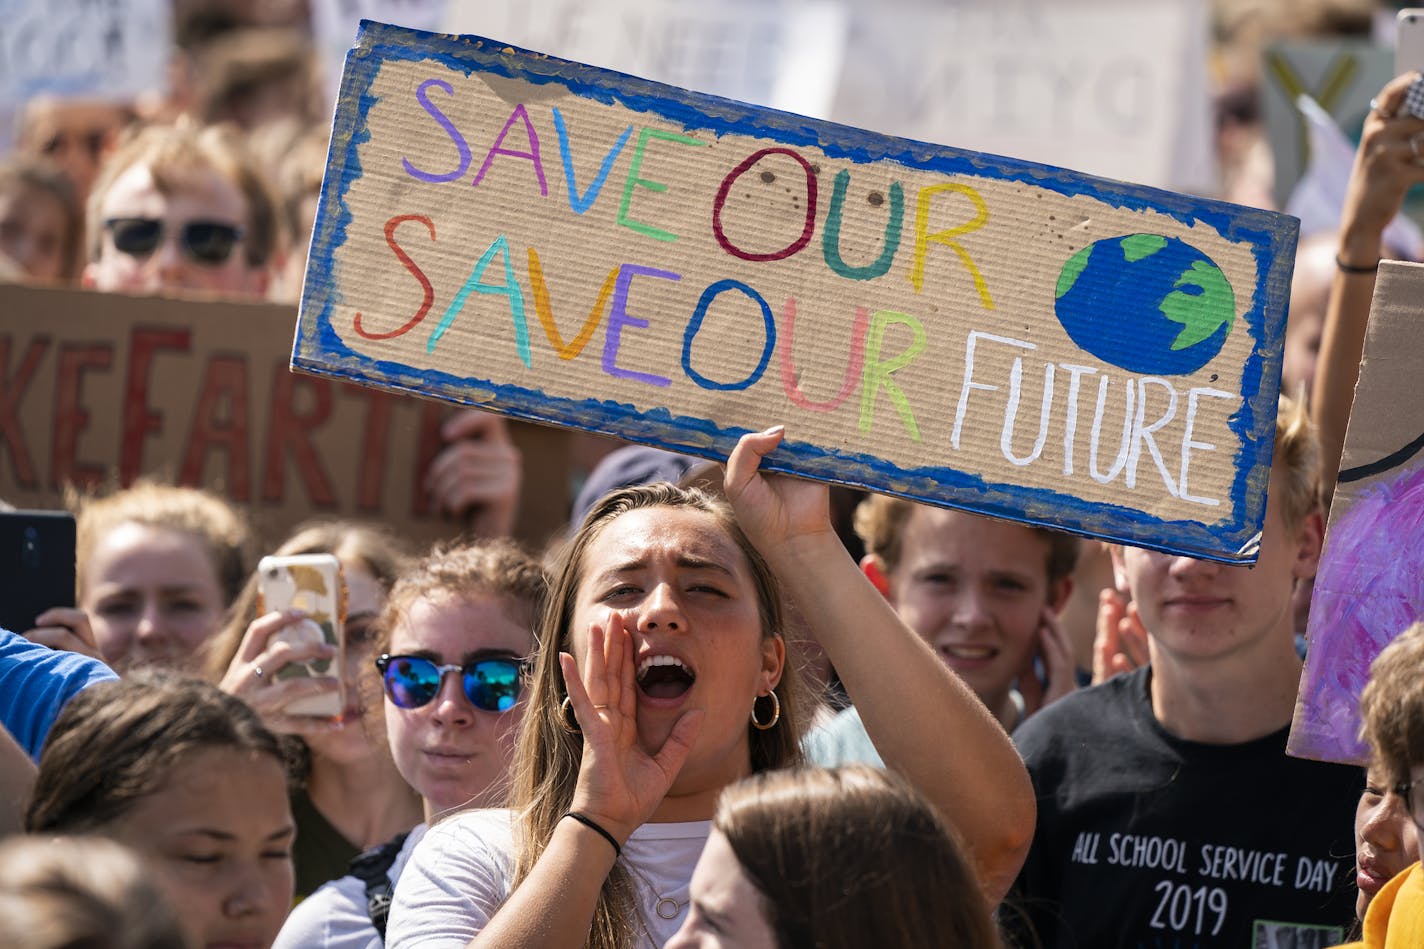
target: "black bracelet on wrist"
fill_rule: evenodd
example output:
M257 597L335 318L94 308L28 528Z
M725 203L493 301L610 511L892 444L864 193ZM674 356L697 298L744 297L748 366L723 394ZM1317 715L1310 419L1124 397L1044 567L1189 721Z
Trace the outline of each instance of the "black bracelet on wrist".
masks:
M1378 272L1380 262L1378 259L1373 266L1360 266L1348 264L1343 261L1341 257L1337 254L1335 259L1338 269L1342 272L1349 274L1374 274Z
M566 813L565 817L573 818L578 822L599 834L612 846L615 852L615 860L621 856L621 846L609 832L592 819L578 812L571 811Z

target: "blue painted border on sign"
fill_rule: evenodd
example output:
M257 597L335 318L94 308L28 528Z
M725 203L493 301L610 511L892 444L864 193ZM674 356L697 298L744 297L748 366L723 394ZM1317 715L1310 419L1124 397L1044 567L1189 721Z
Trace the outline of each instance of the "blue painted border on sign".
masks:
M1118 208L1163 213L1187 225L1206 224L1231 241L1251 245L1259 274L1252 307L1242 317L1255 344L1243 370L1243 406L1230 425L1241 442L1230 501L1238 516L1211 522L1161 520L1133 508L1093 503L1060 492L995 483L950 467L904 469L872 456L842 452L794 441L795 431L763 466L1035 524L1069 529L1114 541L1231 562L1253 562L1255 554L1241 555L1261 530L1273 443L1286 307L1298 221L1283 215L1090 176L1035 163L896 138L667 86L616 72L562 60L479 37L436 34L363 20L343 75L293 351L294 369L474 405L497 400L499 412L535 421L550 421L714 458L724 458L744 429L724 429L702 418L674 417L665 410L643 413L619 403L553 397L539 390L374 360L348 348L331 325L337 299L334 257L352 220L344 196L362 172L357 148L370 138L365 119L374 103L370 87L384 61L431 61L467 75L480 71L538 84L557 83L578 96L661 117L690 131L740 134L823 151L827 156L861 163L890 160L917 170L1025 183L1069 196L1083 195Z

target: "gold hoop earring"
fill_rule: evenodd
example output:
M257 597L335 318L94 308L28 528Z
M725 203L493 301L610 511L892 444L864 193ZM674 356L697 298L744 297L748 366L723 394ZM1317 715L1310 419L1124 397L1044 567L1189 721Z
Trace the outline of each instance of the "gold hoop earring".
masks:
M571 733L580 734L581 730L576 717L573 713L571 698L567 693L560 704L561 714L560 718L562 726Z
M769 720L765 723L758 721L756 714L757 703L762 696L758 696L753 703L751 714L751 723L757 730L766 731L775 727L779 721L781 711L779 697L774 690L767 694L773 701L773 711Z

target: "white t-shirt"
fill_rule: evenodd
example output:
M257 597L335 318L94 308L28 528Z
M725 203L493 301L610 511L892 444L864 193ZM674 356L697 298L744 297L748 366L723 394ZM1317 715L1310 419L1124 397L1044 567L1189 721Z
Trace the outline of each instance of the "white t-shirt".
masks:
M484 926L509 893L513 866L511 812L506 809L464 811L430 829L415 850L397 883L388 926L386 945L392 949L462 949ZM677 931L687 913L691 875L711 828L711 821L677 823L651 823L640 826L623 846L622 857L639 895L643 925L655 946L662 946ZM677 901L678 912L667 920L656 912L660 897Z
M381 949L382 943L370 919L364 882L354 876L348 875L326 883L293 908L273 945L273 949L303 949L307 947L323 947L327 949ZM393 884L398 880L417 844L426 831L426 826L420 823L410 832L386 874Z

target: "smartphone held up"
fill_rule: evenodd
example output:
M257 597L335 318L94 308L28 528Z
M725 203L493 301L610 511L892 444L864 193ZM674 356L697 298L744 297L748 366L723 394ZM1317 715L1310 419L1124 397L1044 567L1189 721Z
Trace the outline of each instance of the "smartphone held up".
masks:
M1395 41L1395 76L1409 73L1424 73L1424 8L1406 8L1397 13ZM1410 87L1401 111L1417 118L1424 118L1424 75L1420 75Z
M302 619L285 627L274 636L274 641L284 642L297 650L325 644L332 650L329 656L289 662L275 674L279 680L303 677L333 677L339 684L338 691L296 700L284 708L287 714L339 719L346 706L346 684L343 677L345 640L344 631L347 597L340 561L332 554L308 554L303 555L263 557L258 566L259 613L295 610L304 614Z

